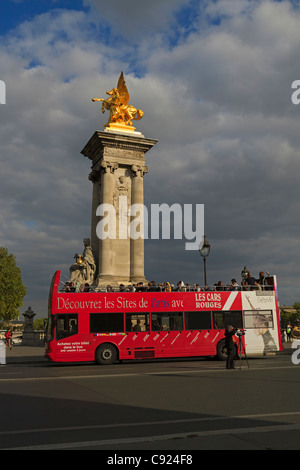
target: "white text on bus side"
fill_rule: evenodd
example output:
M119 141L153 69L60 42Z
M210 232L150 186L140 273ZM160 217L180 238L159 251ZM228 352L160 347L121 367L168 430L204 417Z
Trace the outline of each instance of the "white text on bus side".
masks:
M196 294L195 295L195 300L198 301L216 301L220 302L221 300L221 294L219 293L198 293Z
M96 309L100 309L102 306L101 300L99 301L85 301L87 300L78 301L70 300L69 298L65 299L61 297L58 297L58 305L57 309L59 310L64 309L70 310L68 309L82 309L87 308Z

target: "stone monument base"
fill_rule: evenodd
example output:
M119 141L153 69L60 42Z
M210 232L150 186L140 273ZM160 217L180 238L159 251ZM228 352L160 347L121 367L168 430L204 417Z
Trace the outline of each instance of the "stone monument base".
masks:
M22 340L22 345L29 346L31 346L35 344L35 338L34 331L30 331L30 332L23 331Z
M145 285L144 286L148 284L149 281L143 276L134 277L130 279L126 278L118 277L118 279L117 279L112 276L98 276L94 284L94 286L98 289L103 289L107 287L108 286L110 286L114 288L118 288L121 284L125 286L130 286L137 283L141 282Z
M113 287L115 287L119 284L115 277L114 277L110 275L99 275L96 280L95 283L95 287L98 288L104 288L108 286L109 285Z
M108 131L113 131L115 130L125 132L135 133L137 132L134 132L136 128L131 126L127 126L123 124L113 123L109 123L111 124L106 125L104 129ZM142 133L137 133L139 134L141 134Z

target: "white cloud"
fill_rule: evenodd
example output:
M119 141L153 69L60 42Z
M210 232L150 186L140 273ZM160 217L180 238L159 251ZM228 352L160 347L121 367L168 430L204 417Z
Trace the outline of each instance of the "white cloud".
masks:
M92 13L59 10L36 17L5 37L0 48L2 75L7 87L7 104L0 107L1 175L1 193L0 230L1 243L17 255L26 277L29 302L34 306L32 299L44 298L53 271L61 266L66 274L75 252L81 250L83 237L89 236L92 185L87 179L91 163L79 153L96 129L101 129L107 118L101 114L99 105L90 102L93 96L104 97L106 90L116 85L120 70L124 70L132 104L145 112L137 127L147 137L159 139L159 143L146 155L150 171L145 178L145 203L205 203L206 233L212 245L208 266L211 283L238 277L245 263L254 273L267 268L279 274L281 283L294 282L297 273L299 212L299 109L291 103L291 82L297 79L300 49L299 14L286 2L248 2L207 2L206 8L194 12L192 33L189 25L180 24L180 40L176 43L162 40L176 30L174 12L188 3L183 1L163 1L142 4L147 11L142 11L140 2L131 2L131 9L123 2L98 2L89 0L104 18L97 28L91 21ZM169 279L176 283L180 277L192 283L202 271L199 254L184 252L184 243L150 241L146 243L146 274L157 281ZM105 40L104 28L107 23L130 39L131 45L121 40ZM297 301L285 285L284 303ZM134 76L134 63L144 72L141 78ZM220 24L209 24L207 17L221 18ZM132 45L140 37L139 45Z
M207 1L206 12L208 16L214 18L231 17L235 17L249 11L249 10L254 8L254 7L258 2L254 0L239 0L238 2L235 0L219 0L215 1Z

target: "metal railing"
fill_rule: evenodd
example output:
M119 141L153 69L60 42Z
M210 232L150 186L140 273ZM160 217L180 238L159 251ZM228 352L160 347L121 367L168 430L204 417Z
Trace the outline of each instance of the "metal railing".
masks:
M121 285L115 286L108 285L106 288L98 288L94 286L90 286L82 288L78 286L71 287L60 281L64 286L58 291L62 293L79 293L83 292L106 293L115 292L119 293L142 292L215 292L242 291L273 291L274 289L272 278L270 278L270 284L266 285L239 285L235 286L231 285L220 286L216 285L212 286L201 286L197 285L193 287L187 284L181 287L178 287L172 284L160 283L156 285L134 285L134 284L126 286Z

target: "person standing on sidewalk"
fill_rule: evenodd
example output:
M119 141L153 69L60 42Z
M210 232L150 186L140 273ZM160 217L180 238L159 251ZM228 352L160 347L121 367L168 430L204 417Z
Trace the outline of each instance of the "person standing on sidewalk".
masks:
M237 330L238 329L230 325L228 325L225 330L225 346L227 350L227 354L226 369L234 369L234 360L236 356L236 345L234 340L235 336L234 336Z
M290 323L289 322L286 328L287 341L290 342L291 340L292 327Z

